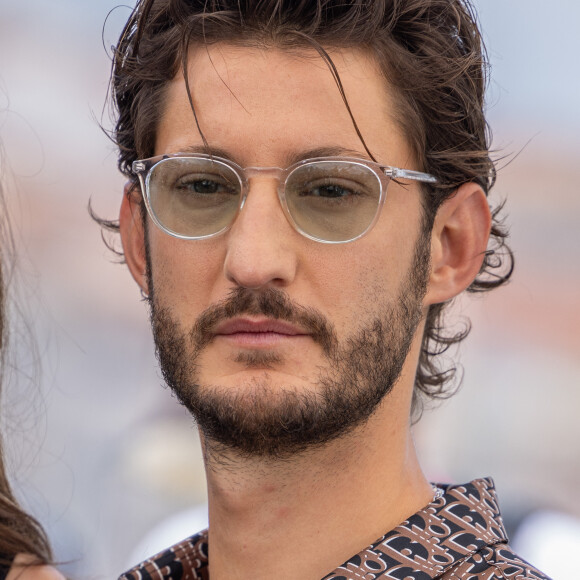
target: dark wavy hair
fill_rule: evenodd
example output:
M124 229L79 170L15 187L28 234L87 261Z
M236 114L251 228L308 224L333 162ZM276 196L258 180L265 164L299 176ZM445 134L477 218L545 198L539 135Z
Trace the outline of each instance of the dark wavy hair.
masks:
M25 554L31 557L26 565L44 565L52 562L52 555L50 545L44 530L38 521L22 509L13 494L5 468L2 440L0 435L0 572L5 568L10 567L16 555ZM0 384L3 379L9 335L6 317L6 305L7 283L6 268L13 255L14 242L12 237L4 200L2 183L0 180Z
M406 136L421 170L437 176L439 183L423 187L423 204L426 227L431 228L439 206L463 183L476 182L488 194L495 181L495 167L490 155L490 132L483 112L488 64L474 9L468 0L138 0L114 50L111 83L111 93L117 119L113 137L119 151L119 170L136 184L131 165L134 160L152 156L167 85L177 74L183 74L188 87L191 81L186 74L188 50L193 43L201 46L224 42L245 46L314 47L329 67L363 145L372 158L349 107L338 73L327 51L333 49L362 49L375 58L396 99L394 117ZM413 409L420 414L423 398L445 398L454 392L456 369L453 363L447 368L440 361L443 353L466 337L470 329L469 322L460 331L447 328L443 316L449 303L432 305L428 312L415 384ZM490 241L480 272L467 291L475 293L491 290L505 283L513 272L513 255L506 243L507 232L500 218L501 205L492 211L493 221ZM108 231L118 232L118 222L94 218Z

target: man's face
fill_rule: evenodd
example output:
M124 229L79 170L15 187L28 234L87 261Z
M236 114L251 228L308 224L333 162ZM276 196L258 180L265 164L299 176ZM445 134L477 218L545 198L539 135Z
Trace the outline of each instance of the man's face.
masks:
M405 364L415 366L406 356L423 313L422 299L428 274L429 237L421 234L421 204L418 186L391 183L382 213L374 228L361 239L345 244L325 244L307 239L292 228L284 215L271 176L252 179L246 204L229 231L211 239L192 241L176 240L149 223L147 245L153 325L161 366L168 383L196 417L207 438L250 454L278 455L332 439L364 421L393 387ZM215 45L190 51L189 81L200 126L211 148L241 165L287 167L293 160L311 157L314 150L367 158L329 69L313 49L294 52ZM332 52L351 108L365 141L380 163L416 169L407 144L393 118L393 102L373 61L355 51ZM203 149L203 142L196 128L183 79L179 75L169 86L156 140L155 155Z

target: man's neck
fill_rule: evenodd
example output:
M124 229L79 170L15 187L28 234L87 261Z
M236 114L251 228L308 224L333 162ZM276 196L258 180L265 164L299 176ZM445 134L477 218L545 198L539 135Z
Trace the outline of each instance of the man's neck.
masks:
M209 540L211 580L258 580L276 578L280 580L318 580L431 501L433 493L419 467L408 426L388 424L380 411L364 426L343 438L285 461L246 460L231 453L215 461L209 452L206 461L208 482L210 527Z

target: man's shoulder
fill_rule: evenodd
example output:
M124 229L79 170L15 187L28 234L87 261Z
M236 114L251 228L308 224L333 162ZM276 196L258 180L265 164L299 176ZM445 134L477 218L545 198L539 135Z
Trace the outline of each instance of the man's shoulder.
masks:
M134 567L120 576L118 580L208 580L208 556L207 529L186 539L155 555Z

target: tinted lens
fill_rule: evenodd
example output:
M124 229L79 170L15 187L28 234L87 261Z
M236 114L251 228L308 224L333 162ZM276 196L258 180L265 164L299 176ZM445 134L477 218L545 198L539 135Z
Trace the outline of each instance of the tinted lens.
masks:
M379 178L369 167L355 162L339 161L317 161L298 167L287 178L285 190L286 201L289 211L297 226L305 233L321 240L338 242L351 240L363 234L373 222L379 207L381 196L381 183Z
M219 161L209 159L180 157L163 159L151 169L148 179L149 202L153 213L162 226L176 234L192 237L202 237L217 233L231 224L239 208L241 192L240 178L233 169Z

